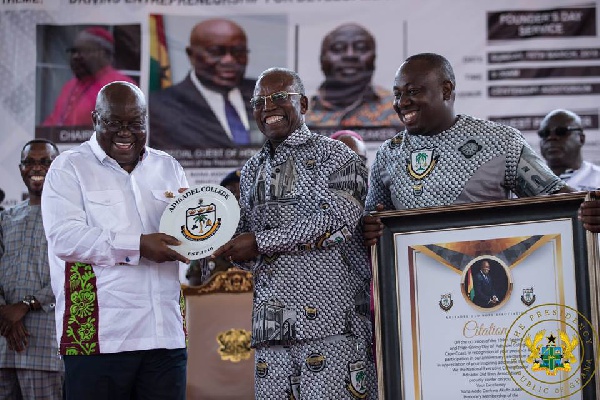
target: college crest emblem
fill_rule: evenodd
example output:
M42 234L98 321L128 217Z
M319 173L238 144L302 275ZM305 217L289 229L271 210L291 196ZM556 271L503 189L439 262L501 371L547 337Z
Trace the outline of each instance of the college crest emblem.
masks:
M447 312L448 311L452 308L453 304L453 299L452 301L451 293L446 293L448 294L442 294L439 303L440 308L443 310Z
M410 157L410 161L407 166L408 172L414 179L421 179L425 177L431 173L435 166L440 155L434 155L434 149L421 149L412 152Z
M366 375L365 365L364 361L356 361L356 362L348 364L348 368L350 380L346 380L346 389L351 393L354 398L358 399L362 399L366 398L367 394Z
M181 227L181 232L187 239L195 241L202 241L207 239L214 235L218 230L221 224L221 219L217 217L217 208L215 204L211 203L207 205L203 205L200 199L198 207L192 208L188 208L186 212L186 224Z
M521 300L526 306L530 306L535 302L536 298L536 296L532 287L529 288L524 288L521 296Z
M576 334L571 340L566 332L558 330L558 338L551 334L545 338L545 329L537 333L532 340L530 336L525 337L524 345L530 350L530 354L526 361L527 364L532 364L532 371L544 371L547 376L554 376L559 371L571 371L571 363L576 361L573 351L579 346L579 340ZM548 341L546 345L539 345L544 338ZM557 341L559 337L562 345L558 345Z

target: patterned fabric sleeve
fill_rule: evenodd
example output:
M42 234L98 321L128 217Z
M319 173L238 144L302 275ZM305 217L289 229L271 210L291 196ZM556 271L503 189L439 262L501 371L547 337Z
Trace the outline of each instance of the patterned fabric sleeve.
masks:
M555 193L567 185L563 181L552 172L545 162L531 147L517 130L512 141L517 147L509 151L509 156L514 155L518 156L518 163L506 163L516 165L516 171L507 168L507 174L506 181L509 188L519 197L528 197L540 195L546 195Z
M390 187L389 183L386 183L385 176L387 173L385 166L387 162L388 155L387 153L391 150L387 141L377 151L376 157L371 169L368 192L367 195L364 212L367 213L375 210L378 204L382 204L386 210L391 210L395 209L394 205L391 198Z
M307 250L305 244L319 243L320 238L326 238L337 232L345 232L347 241L355 229L363 212L364 188L367 180L366 169L356 154L346 149L342 143L333 142L324 172L328 180L327 187L319 191L318 198L319 207L311 212L300 216L291 224L261 231L255 233L259 250L261 254L290 253L295 253ZM323 156L325 160L328 156Z

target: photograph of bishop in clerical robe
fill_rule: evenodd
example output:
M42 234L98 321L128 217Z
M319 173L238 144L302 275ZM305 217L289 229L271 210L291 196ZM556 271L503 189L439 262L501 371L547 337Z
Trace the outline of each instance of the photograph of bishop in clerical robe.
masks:
M512 285L508 268L498 258L482 256L475 259L472 264L466 267L463 277L463 282L462 286L463 294L470 304L482 309L497 310L509 297Z

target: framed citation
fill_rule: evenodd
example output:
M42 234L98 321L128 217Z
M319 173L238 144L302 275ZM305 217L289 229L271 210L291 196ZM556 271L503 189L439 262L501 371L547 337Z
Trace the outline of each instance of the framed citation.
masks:
M380 399L430 400L499 399L597 399L598 387L598 278L597 273L598 247L596 235L585 231L577 216L578 209L587 194L581 193L403 211L378 212L385 227L373 257L378 372Z

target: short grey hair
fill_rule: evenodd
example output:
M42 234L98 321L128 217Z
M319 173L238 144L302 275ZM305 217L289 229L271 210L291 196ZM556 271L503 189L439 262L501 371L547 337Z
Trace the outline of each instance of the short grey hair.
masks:
M266 70L261 73L257 79L255 89L255 93L259 83L265 76L275 73L278 73L287 75L292 77L293 81L292 86L292 90L305 96L305 88L303 83L298 73L290 69L285 68L281 67L274 67Z

